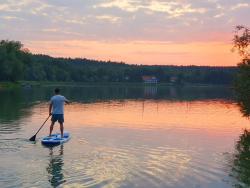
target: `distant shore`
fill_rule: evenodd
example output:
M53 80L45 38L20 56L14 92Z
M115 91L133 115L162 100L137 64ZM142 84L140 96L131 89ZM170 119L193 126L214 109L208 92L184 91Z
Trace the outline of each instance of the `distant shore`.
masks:
M233 86L231 85L226 85L204 84L200 84L194 83L196 84L186 83L181 84L165 83L150 84L139 82L90 82L61 82L41 81L19 81L17 82L0 82L0 89L6 89L25 88L30 88L44 86L51 86L58 87L62 86L77 87L75 86L82 87L87 87L104 86L102 87L111 86L124 86L143 87L147 86L154 87L171 87L169 86L178 87L228 87L233 88Z

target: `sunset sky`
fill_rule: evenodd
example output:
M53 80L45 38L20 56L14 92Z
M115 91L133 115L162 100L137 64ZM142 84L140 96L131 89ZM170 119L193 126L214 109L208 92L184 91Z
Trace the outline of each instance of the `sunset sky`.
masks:
M227 66L236 65L239 61L238 55L231 52L234 27L239 24L249 26L250 20L250 0L178 0L174 1L168 0L0 0L0 39L19 40L33 53L40 53L58 57L82 57L91 59L121 61L131 64L187 65L196 65Z

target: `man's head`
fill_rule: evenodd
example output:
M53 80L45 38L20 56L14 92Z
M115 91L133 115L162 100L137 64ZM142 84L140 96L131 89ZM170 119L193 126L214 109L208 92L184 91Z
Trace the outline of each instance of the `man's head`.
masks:
M61 89L57 88L54 90L55 94L59 94L60 92L60 90Z

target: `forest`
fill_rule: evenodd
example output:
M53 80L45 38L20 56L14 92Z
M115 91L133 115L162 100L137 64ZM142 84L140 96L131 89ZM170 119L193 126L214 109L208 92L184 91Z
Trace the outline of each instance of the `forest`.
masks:
M46 55L38 54L33 54L23 46L21 42L17 41L2 40L0 43L0 81L8 81L12 82L23 81L49 81L72 82L138 82L136 83L143 82L142 76L154 76L158 79L160 83L189 84L204 84L227 85L232 84L238 69L237 67L221 67L199 66L182 66L166 65L162 66L158 65L130 65L123 62L100 61L82 58L57 58Z

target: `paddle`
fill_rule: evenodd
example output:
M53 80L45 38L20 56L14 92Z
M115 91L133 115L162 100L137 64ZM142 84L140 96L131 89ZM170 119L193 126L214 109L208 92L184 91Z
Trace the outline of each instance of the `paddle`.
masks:
M31 141L35 141L36 137L36 136L41 129L47 121L51 115L49 115L47 119L46 119L42 125L36 133L36 134L29 139Z

